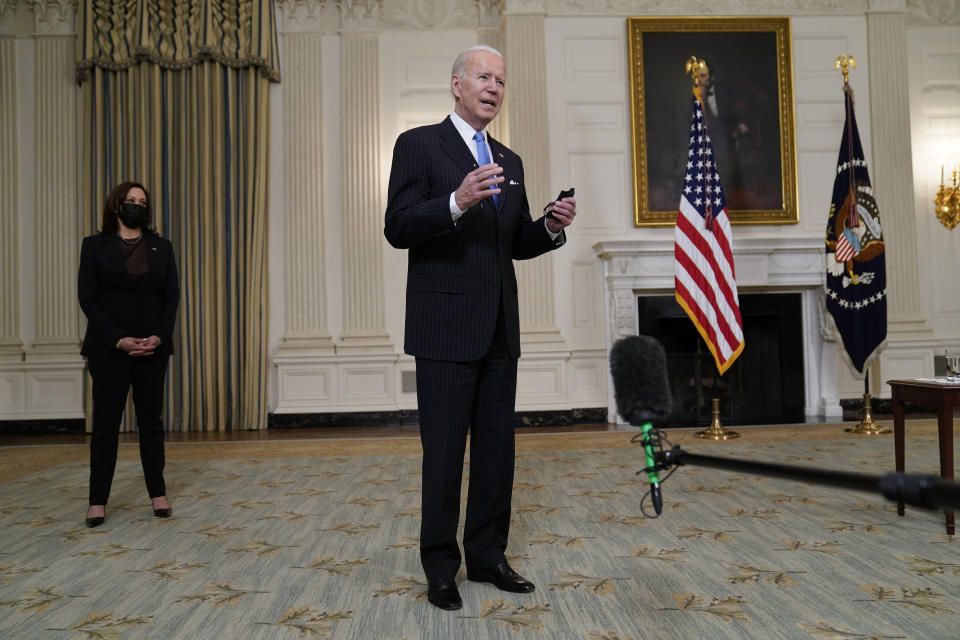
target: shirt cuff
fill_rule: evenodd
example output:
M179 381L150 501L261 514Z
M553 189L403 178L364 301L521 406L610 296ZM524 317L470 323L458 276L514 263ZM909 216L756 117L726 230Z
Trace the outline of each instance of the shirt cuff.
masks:
M555 233L550 230L546 223L546 217L544 217L544 225L552 241L555 241L558 236L559 236L561 232L557 232Z
M452 218L454 222L458 221L461 216L467 211L465 210L460 210L456 203L455 196L455 192L451 192L449 200L449 208Z

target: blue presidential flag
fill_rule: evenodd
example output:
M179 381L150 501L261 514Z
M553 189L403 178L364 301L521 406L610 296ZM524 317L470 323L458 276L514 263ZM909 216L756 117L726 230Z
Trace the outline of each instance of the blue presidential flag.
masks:
M884 348L887 326L885 248L877 205L874 197L855 119L852 90L844 84L846 120L842 137L826 231L826 306L837 334L843 345L843 353L854 377L863 379L873 359Z

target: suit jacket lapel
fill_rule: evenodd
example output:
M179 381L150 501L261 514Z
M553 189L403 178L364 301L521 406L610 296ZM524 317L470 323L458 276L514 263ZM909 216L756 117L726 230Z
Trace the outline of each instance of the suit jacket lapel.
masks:
M504 205L508 197L508 191L507 187L511 178L509 167L505 166L506 158L505 152L507 148L491 136L488 135L488 140L493 157L492 162L498 164L504 169L503 176L506 179L501 184L501 191L497 198L497 206L496 208L498 213L503 210Z
M468 173L478 167L478 166L470 150L448 116L445 120L440 123L441 131L441 146L444 150L464 173Z

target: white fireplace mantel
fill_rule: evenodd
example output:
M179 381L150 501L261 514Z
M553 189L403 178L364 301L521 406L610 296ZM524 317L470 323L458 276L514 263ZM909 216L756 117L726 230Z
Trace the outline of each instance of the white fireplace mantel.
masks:
M825 253L821 239L799 238L739 238L733 248L735 275L739 293L798 292L802 298L805 396L805 415L833 418L843 416L836 390L836 343L823 326L823 287L825 276ZM607 352L619 337L638 334L637 297L645 295L671 295L674 290L674 245L672 240L603 240L592 246L603 263L606 304ZM616 414L611 383L608 420L622 424L623 420Z

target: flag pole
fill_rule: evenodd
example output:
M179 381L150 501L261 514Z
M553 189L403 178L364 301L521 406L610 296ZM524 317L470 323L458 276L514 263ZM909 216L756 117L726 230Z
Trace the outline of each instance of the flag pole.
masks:
M891 429L880 426L872 420L872 398L869 385L869 370L867 370L864 379L863 410L863 419L854 427L845 428L846 432L855 433L863 435L876 435L890 433ZM849 86L849 70L856 67L855 57L842 53L835 61L835 69L840 70L843 76L844 87L845 91ZM850 196L849 227L856 226L857 221L856 203L854 193L853 162L848 162L850 175ZM849 153L853 153L853 142L848 142ZM852 136L852 129L848 129L848 135ZM848 123L850 118L848 113L847 119Z
M724 429L720 420L720 397L712 397L711 402L711 423L708 429L696 432L694 435L699 438L717 441L740 438L740 434L734 431ZM685 66L687 74L691 76L695 94L702 103L703 99L699 89L699 71L707 68L705 61L698 59L692 55L687 61ZM703 123L706 136L710 135L706 128L706 119ZM717 378L723 375L717 367ZM708 218L708 226L713 221Z

